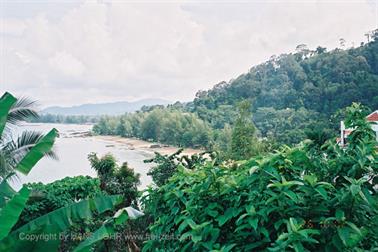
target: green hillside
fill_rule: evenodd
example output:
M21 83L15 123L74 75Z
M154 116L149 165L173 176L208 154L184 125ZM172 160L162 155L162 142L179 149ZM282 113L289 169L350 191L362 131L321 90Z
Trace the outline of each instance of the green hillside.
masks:
M257 129L256 133L259 139L265 139L265 148L274 148L282 144L295 144L307 138L320 142L324 140L337 135L340 121L344 116L343 109L354 102L358 102L372 109L378 109L378 47L377 30L371 34L372 41L357 48L345 49L337 49L327 52L326 48L321 47L311 50L304 45L298 46L295 53L283 54L277 57L272 57L266 62L251 68L249 72L238 77L228 82L221 82L208 91L198 91L194 101L184 104L179 102L166 106L154 106L146 107L137 113L114 117L102 118L94 128L95 133L133 137L186 147L197 147L228 152L233 128L238 116L238 106L240 102L246 100L250 102L253 122Z
M216 85L210 90L197 92L196 97L189 107L191 111L197 113L200 118L210 122L212 126L219 129L224 127L225 123L232 123L234 119L234 106L243 99L251 100L254 121L262 136L266 137L270 136L284 143L294 143L304 138L307 127L318 127L321 123L323 128L337 128L338 120L330 121L331 117L340 109L344 108L354 102L359 102L373 109L378 108L378 45L377 32L373 32L373 40L367 44L363 44L359 47L345 50L337 49L327 52L326 48L319 47L314 50L310 50L304 45L298 46L295 53L283 54L277 57L271 57L269 61L251 68L249 72L241 75L235 79L228 82L223 82Z

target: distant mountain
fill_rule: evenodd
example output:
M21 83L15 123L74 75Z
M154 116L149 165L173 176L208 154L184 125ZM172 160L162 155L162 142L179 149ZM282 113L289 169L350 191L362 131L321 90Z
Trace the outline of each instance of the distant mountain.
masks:
M166 105L172 103L166 100L160 99L143 99L138 101L132 102L123 101L119 102L106 103L90 104L85 104L76 106L66 107L55 106L49 107L39 112L42 114L67 115L116 115L123 114L127 112L134 112L138 110L143 106L162 105Z

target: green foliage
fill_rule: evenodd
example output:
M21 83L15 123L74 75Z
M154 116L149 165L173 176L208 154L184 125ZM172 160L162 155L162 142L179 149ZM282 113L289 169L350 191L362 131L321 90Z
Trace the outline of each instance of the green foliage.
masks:
M4 207L7 201L11 199L16 193L16 191L8 184L7 179L10 177L7 177L1 181L0 184L0 209Z
M161 186L167 183L168 179L177 171L178 164L182 165L188 169L193 169L197 166L203 164L206 160L206 155L212 155L211 153L205 152L199 154L195 154L190 157L186 155L181 155L183 149L179 149L178 151L170 155L162 155L155 151L155 157L151 159L144 160L145 163L153 163L157 166L152 167L147 174L152 177L153 181L157 186Z
M160 106L144 107L140 112L129 114L119 117L103 117L94 127L94 132L101 134L117 135L140 138L183 147L200 147L213 150L227 151L229 147L225 147L224 140L227 136L227 125L234 127L238 117L237 104L244 100L252 101L253 122L257 129L256 133L259 138L265 138L278 144L284 144L293 145L308 137L320 136L313 124L324 129L325 136L338 134L339 121L331 120L333 115L346 106L356 101L373 108L378 108L378 59L378 40L372 34L373 41L359 47L346 50L337 49L327 52L326 48L319 47L314 50L309 50L306 45L299 45L295 53L283 54L277 57L273 56L265 63L252 67L249 72L238 77L228 82L221 82L208 91L199 90L193 102L185 104L174 104L166 107ZM220 156L231 156L226 151Z
M91 153L87 156L92 166L96 171L100 181L100 188L107 193L112 195L117 194L123 195L125 200L124 205L129 205L136 202L138 194L137 186L141 183L139 179L140 175L134 172L134 170L128 166L127 162L124 162L120 167L116 162L115 158L110 153L100 158L98 157L96 153Z
M360 132L350 139L353 143L342 149L332 139L314 149L312 141L308 141L295 148L285 147L273 154L237 162L217 163L212 159L190 170L179 164L175 173L161 188L150 188L143 200L145 210L155 221L150 227L150 233L156 237L167 235L177 238L146 241L143 251L300 251L374 251L378 246L377 238L378 222L378 201L376 183L378 168L377 142L369 137L369 123L362 119L365 114L353 113L349 116L350 124L356 126L355 132ZM354 105L347 111L360 111L361 107Z
M80 201L58 209L31 221L11 232L6 238L0 241L0 251L8 251L11 249L14 251L20 251L23 249L33 247L33 241L21 239L21 234L28 234L43 231L42 234L51 236L57 235L61 232L66 230L72 226L74 222L81 220L88 220L93 218L94 214L100 214L113 209L114 207L122 202L122 197L118 196L101 196L94 198ZM55 238L55 244L50 244L46 243L46 245L52 245L51 251L55 251L58 249L60 242L58 238ZM50 226L49 233L45 228Z
M8 115L12 107L16 102L17 101L15 97L8 93L5 93L0 99L0 134L2 134L5 127L8 119Z
M219 130L215 130L214 133L215 143L214 141L213 150L215 151L219 154L218 157L223 160L226 160L230 158L232 153L231 145L232 141L232 131L233 131L230 125L226 124L224 128Z
M137 137L149 141L153 141L184 147L201 147L206 148L212 145L212 132L210 126L206 123L198 118L195 114L184 112L173 106L165 108L157 107L146 110L146 109L142 112L127 114L123 116L109 117L104 117L93 127L93 131L97 134L104 135L120 135L126 137Z
M14 124L28 116L34 115L34 111L27 107L33 103L26 99L17 100L7 93L0 99L0 131L1 135L0 142L0 166L1 170L0 191L0 251L58 251L59 247L64 243L61 239L60 235L72 228L79 222L88 222L112 210L124 202L122 195L103 195L88 199L83 199L92 194L97 194L99 184L97 180L83 177L65 179L45 186L40 183L24 186L18 193L13 190L7 181L15 172L8 168L16 169L26 175L42 157L48 154L52 155L51 150L58 132L54 129L44 136L38 133L26 132L15 142L9 133L3 135L5 126ZM122 186L126 186L130 181L129 177L133 177L132 183L139 181L125 163L122 167L113 169L114 174ZM109 225L113 222L117 225L122 224L130 217L135 216L136 209L128 207L124 213L109 219L105 219L103 224L115 228ZM89 249L107 237L104 236L84 242L85 251ZM37 240L26 239L32 235L39 237L48 237ZM96 165L102 173L109 172L109 169L100 169L103 165ZM29 186L37 190L31 192ZM23 212L23 220L19 217Z
M365 117L369 114L370 110L366 107L358 103L353 103L352 106L351 106L346 109L346 113L347 115L345 121L345 126L348 128L355 128L355 130L350 134L349 139L350 139L352 144L358 143L358 140L372 141L376 138L376 134L372 129L370 123L366 123ZM366 139L363 138L366 137Z
M375 39L363 46L346 50L336 49L329 52L320 47L313 51L309 50L305 45L299 46L296 53L284 54L277 57L273 56L270 60L259 65L252 67L248 73L241 75L227 83L223 81L209 90L197 92L196 97L193 102L187 105L187 109L196 114L203 120L210 123L213 128L222 129L225 124L233 124L235 120L235 105L245 99L253 101L254 122L262 137L272 137L280 144L293 144L298 143L306 137L306 133L314 122L318 123L332 131L339 126L339 122L333 122L329 120L334 113L356 101L373 108L378 108L378 41L375 36ZM232 108L233 112L225 112L225 108Z
M83 251L87 251L92 246L98 242L105 239L109 238L113 235L116 235L116 227L120 226L130 219L136 219L144 215L143 213L130 207L126 207L128 208L123 208L117 211L113 217L109 219L98 229L89 237L77 246L74 251L76 252Z
M0 228L0 240L7 236L12 228L16 223L22 211L29 196L30 192L27 187L23 187L18 194L14 195L1 210L0 213L0 221L1 219Z
M58 131L55 129L53 129L37 141L33 147L27 152L19 162L16 167L16 170L26 175L27 175L35 164L50 151L53 145L55 140L58 135Z
M165 184L170 177L176 172L177 168L177 162L180 158L178 156L182 153L183 149L181 149L176 152L170 155L161 155L160 153L156 152L155 153L155 157L151 159L145 160L143 161L146 163L155 163L156 165L157 166L152 167L148 173L148 175L152 177L153 181L157 186L161 186Z
M19 122L31 117L36 117L37 115L31 106L35 103L25 98L21 99L17 99L7 92L0 99L0 164L0 179L4 179L16 175L15 170L27 175L30 170L42 157L46 156L55 157L54 153L51 149L58 134L56 129L53 129L45 135L32 131L24 131L21 135L16 138L12 135L13 126L17 125Z
M254 125L252 121L252 117L250 112L251 108L251 103L247 101L243 101L238 106L239 110L239 114L234 126L232 133L231 148L231 154L233 159L238 160L245 159L254 155L258 153L257 147L258 141L255 134L256 130Z
M32 193L19 220L18 226L26 223L36 218L55 210L81 200L91 198L101 194L99 179L86 176L79 176L75 177L67 177L63 179L55 181L49 184L35 183L26 184L25 186L30 189Z

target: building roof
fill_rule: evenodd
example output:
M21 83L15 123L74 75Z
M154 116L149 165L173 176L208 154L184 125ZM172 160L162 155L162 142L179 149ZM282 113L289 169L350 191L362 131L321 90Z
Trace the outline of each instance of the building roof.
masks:
M378 122L378 110L377 110L373 112L366 117L368 121L371 121Z

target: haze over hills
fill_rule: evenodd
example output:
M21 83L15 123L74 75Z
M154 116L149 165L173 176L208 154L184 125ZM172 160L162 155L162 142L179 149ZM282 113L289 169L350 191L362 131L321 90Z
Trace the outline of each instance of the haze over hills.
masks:
M172 102L162 99L150 99L144 99L132 102L123 101L117 102L108 103L88 104L84 104L75 106L67 107L56 106L48 107L39 112L42 114L67 115L118 115L123 114L127 112L134 112L138 110L144 106L161 105L166 105Z

